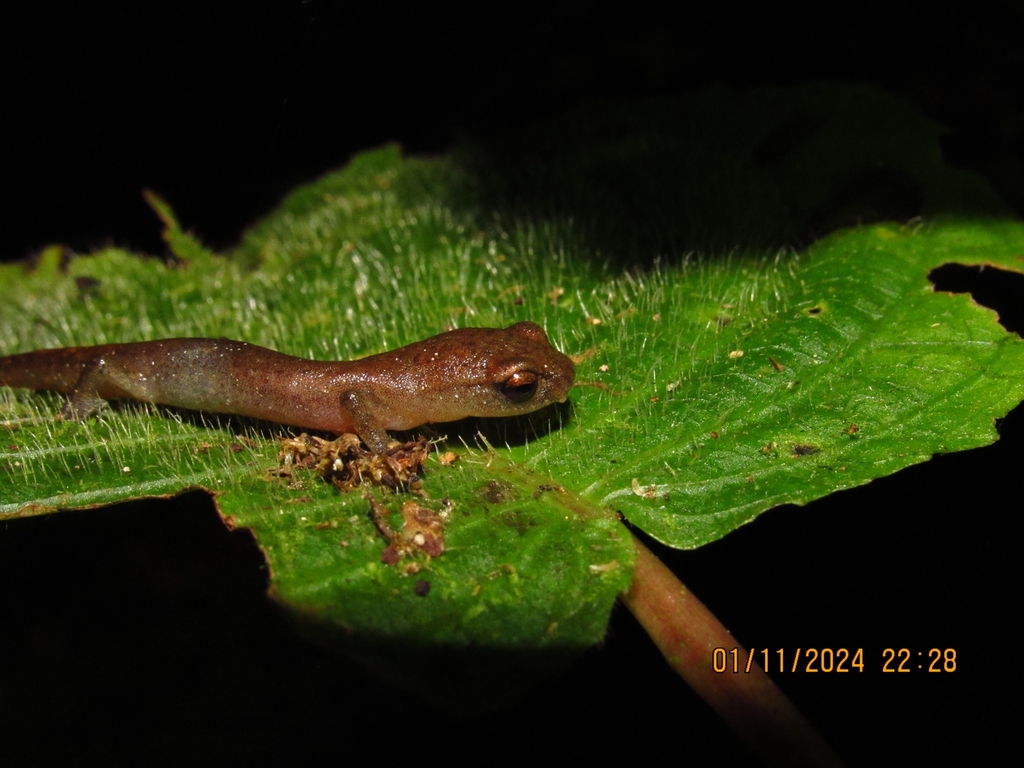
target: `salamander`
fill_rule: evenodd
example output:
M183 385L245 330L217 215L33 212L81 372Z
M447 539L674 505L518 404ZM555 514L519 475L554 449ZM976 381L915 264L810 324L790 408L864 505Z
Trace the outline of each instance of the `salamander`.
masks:
M387 450L389 430L408 430L426 423L453 421L471 416L500 417L528 413L554 402L564 402L576 376L574 362L551 345L542 327L526 320L503 329L477 328L456 329L394 350L351 361L322 361L302 359L244 342L225 339L189 338L43 350L0 358L0 385L61 392L71 395L60 418L83 420L97 413L108 400L130 399L209 412L252 417L297 427L336 433L356 433L375 453Z

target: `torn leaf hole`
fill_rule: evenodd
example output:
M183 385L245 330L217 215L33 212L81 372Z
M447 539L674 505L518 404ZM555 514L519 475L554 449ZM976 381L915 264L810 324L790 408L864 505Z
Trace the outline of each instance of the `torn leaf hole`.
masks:
M1024 336L1024 274L989 266L967 266L955 263L948 263L931 271L928 276L936 292L961 293L970 293L975 302L997 312L1000 324L1008 331ZM1022 255L1022 266L1024 266L1024 255Z

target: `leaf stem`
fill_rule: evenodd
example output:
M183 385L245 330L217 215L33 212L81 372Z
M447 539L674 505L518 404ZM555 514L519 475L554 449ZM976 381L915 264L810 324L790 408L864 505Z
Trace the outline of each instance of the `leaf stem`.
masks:
M719 715L754 752L771 763L807 766L838 766L841 761L789 700L755 662L748 671L715 673L712 661L715 648L736 649L745 666L746 651L708 610L644 544L634 537L637 554L633 582L621 599L651 637L669 664Z

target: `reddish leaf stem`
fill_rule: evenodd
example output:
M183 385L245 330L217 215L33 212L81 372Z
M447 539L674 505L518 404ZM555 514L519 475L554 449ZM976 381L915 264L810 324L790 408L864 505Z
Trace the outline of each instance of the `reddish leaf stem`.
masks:
M819 766L842 765L838 757L756 663L752 664L750 671L715 673L712 660L714 648L737 649L745 666L746 652L708 610L650 550L634 537L637 554L633 583L621 599L652 638L672 668L702 697L754 752L771 762L784 765Z

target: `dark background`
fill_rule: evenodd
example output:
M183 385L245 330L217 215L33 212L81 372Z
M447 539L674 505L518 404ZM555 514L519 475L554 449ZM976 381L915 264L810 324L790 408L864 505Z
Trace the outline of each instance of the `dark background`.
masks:
M827 18L717 6L663 18L637 9L549 6L527 15L510 6L469 11L373 9L316 2L231 4L41 4L6 15L1 25L4 232L0 257L17 260L54 241L82 252L108 243L163 254L158 222L139 196L145 186L169 199L184 224L215 248L229 245L291 188L340 165L355 152L395 140L412 153L439 153L465 136L486 141L586 101L672 95L715 83L744 87L823 80L871 82L899 94L951 129L942 144L948 161L982 172L1018 212L1024 213L1024 16L1016 4L902 14L884 6L829 7ZM84 761L160 764L280 761L306 755L341 761L369 754L383 760L446 758L699 758L702 764L741 764L746 755L720 721L673 676L625 610L617 609L606 642L522 703L478 717L449 716L298 640L264 598L261 559L244 533L226 533L205 494L175 500L8 522L0 530L0 763L37 765ZM1019 679L1015 652L1024 420L1019 408L1001 424L1002 440L992 447L947 457L801 508L776 509L713 545L691 553L659 552L743 644L760 648L864 647L870 669L860 675L776 675L776 680L839 752L855 764L940 763L969 756L982 764L1008 746L1020 712L1001 700ZM972 291L1021 333L1024 280L995 270L945 272L944 287ZM881 674L882 648L956 648L959 667L954 674Z

